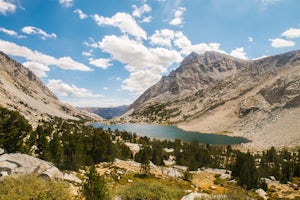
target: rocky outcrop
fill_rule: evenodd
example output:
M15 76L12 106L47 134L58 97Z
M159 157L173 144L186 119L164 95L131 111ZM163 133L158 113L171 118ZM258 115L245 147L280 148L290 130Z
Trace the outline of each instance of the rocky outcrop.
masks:
M0 51L0 106L13 110L18 111L35 127L39 119L48 120L54 117L59 117L65 119L72 119L74 120L85 119L102 120L99 116L83 111L80 111L69 105L58 100L58 99L32 72Z
M47 179L54 180L58 180L56 179L62 180L64 176L62 172L52 164L48 162L42 160L28 155L16 153L17 154L2 154L0 157L0 176L6 176L15 174L19 174L23 175L28 174L35 174Z

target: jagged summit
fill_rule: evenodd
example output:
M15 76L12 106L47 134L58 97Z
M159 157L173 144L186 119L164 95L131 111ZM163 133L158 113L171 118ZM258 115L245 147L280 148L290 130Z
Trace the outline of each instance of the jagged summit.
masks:
M236 73L240 70L246 67L250 61L246 61L229 56L221 53L215 52L210 51L203 54L198 54L194 52L190 54L183 60L178 68L170 73L169 76L164 76L160 81L150 88L135 101L130 107L131 108L137 109L148 103L151 103L155 101L167 101L173 98L173 96L182 96L206 87L210 84L216 82Z

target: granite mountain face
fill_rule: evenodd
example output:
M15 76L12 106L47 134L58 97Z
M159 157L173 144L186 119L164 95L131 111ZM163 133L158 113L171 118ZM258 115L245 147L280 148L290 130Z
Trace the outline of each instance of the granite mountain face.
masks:
M130 109L138 110L140 108L149 103L157 102L162 101L168 101L174 98L192 93L200 89L203 89L207 87L211 84L215 83L231 75L235 74L239 71L247 66L248 62L240 59L234 58L230 56L216 52L207 52L202 55L193 52L189 55L183 60L178 68L170 73L169 76L165 76L156 84L150 88L135 101L129 108Z
M9 57L0 51L0 106L13 110L19 111L34 127L40 119L48 120L54 117L59 117L65 119L71 119L75 120L84 119L88 119L101 120L100 117L84 111L80 111L69 105L58 100L58 98L42 83L38 77L34 75L31 71Z
M126 120L132 122L146 122L166 124L175 124L181 128L191 131L197 131L207 133L232 133L246 137L252 140L260 140L262 146L269 141L273 145L280 144L284 141L285 145L300 142L300 126L299 122L300 118L300 51L294 51L282 54L251 61L242 60L218 53L212 52L208 52L202 55L192 53L183 61L178 69L170 73L170 75L162 78L159 82L149 89L136 100L130 107L132 109L131 114Z

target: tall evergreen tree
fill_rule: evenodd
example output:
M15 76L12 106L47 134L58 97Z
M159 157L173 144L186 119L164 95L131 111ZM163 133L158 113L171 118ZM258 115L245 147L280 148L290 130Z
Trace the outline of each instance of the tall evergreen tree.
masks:
M107 200L109 197L108 191L104 180L103 176L100 176L96 170L95 165L91 166L88 173L86 174L87 178L83 184L82 187L82 193L84 197L88 200Z

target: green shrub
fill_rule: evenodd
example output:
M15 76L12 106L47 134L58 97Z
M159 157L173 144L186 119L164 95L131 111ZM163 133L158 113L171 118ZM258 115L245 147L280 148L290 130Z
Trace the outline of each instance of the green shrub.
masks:
M24 175L26 176L14 177L10 177L4 178L4 180L0 182L0 200L55 200L68 200L73 199L72 194L71 196L67 183L62 182L47 181L41 178L37 177L33 175Z
M109 199L109 196L103 176L100 176L97 172L95 166L91 166L88 173L86 174L87 178L85 182L83 183L82 188L82 192L84 197L88 200L104 200Z
M152 182L148 183L141 182L138 182L130 184L123 188L119 194L121 196L122 200L141 200L145 199L150 200L168 200L181 199L179 198L183 196L183 191L175 187L170 186L162 184L157 182L153 183Z

